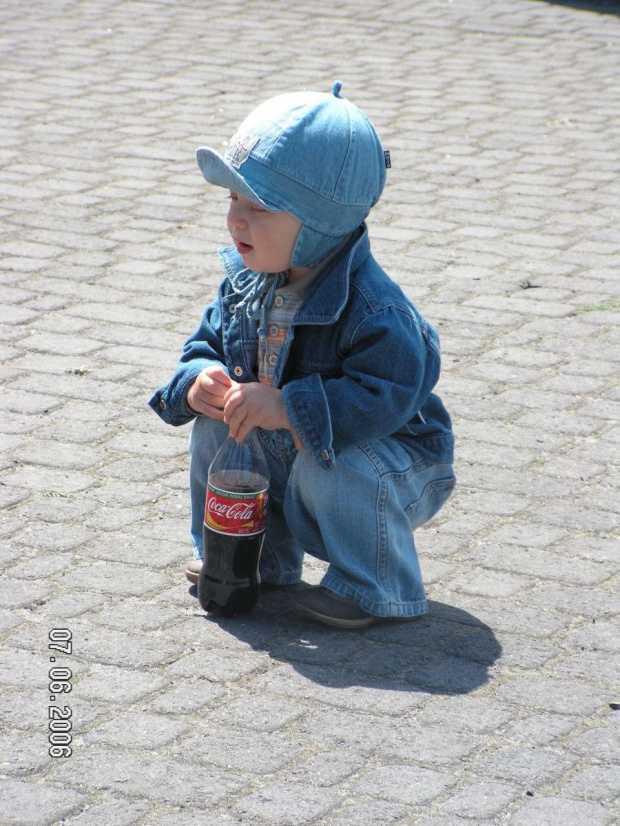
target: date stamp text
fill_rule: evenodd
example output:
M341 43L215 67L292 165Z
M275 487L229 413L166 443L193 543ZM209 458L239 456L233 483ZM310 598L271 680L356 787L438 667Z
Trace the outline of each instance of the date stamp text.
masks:
M68 694L72 691L72 671L68 667L56 665L56 658L55 654L50 654L50 666L48 676L49 680L50 704L48 709L49 745L49 753L52 758L65 757L70 757L72 753L72 709L67 705L61 705L63 698L59 695ZM72 655L72 632L65 628L55 628L50 630L48 649L52 652L58 652L67 656Z

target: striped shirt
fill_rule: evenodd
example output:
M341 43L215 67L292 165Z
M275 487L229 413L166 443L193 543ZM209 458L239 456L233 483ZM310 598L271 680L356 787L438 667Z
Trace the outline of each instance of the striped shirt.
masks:
M276 290L272 304L267 310L264 336L259 334L258 351L258 372L259 382L271 386L279 356L295 315L302 303L309 288L313 282L336 257L348 242L350 235L335 248L304 277L292 283L284 285Z
M258 359L258 372L259 382L271 386L273 379L278 358L296 312L302 303L303 298L292 294L286 285L276 290L273 302L268 311L265 336L259 336Z

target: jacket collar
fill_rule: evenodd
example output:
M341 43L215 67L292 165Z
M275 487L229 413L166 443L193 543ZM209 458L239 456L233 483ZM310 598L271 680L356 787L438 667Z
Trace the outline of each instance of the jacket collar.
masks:
M307 324L326 325L334 323L339 317L348 301L351 273L360 267L370 254L370 244L367 227L365 223L352 234L351 238L336 260L322 272L315 282L310 287L304 303L296 315L294 325ZM233 245L218 252L226 274L235 292L242 294L255 291L250 287L253 283L265 281L266 275L262 273L255 273L244 266L242 259ZM261 291L266 286L262 282Z

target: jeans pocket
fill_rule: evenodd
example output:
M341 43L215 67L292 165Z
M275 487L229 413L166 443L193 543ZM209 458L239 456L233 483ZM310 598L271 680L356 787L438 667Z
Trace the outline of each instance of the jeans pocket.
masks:
M420 527L430 521L436 513L440 510L452 493L456 484L456 480L453 476L449 478L439 479L429 482L424 489L422 495L418 500L407 507L406 512L413 529Z

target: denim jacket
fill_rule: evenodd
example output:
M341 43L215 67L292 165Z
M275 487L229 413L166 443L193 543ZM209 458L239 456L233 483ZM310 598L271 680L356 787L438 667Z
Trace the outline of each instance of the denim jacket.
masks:
M395 283L384 273L371 254L367 230L364 224L339 254L313 282L297 312L276 364L273 385L282 389L288 419L306 448L326 470L334 466L338 452L348 446L393 435L422 460L443 463L453 462L453 438L450 418L439 397L431 392L440 375L440 356L437 330L427 322ZM233 246L220 253L226 272L216 300L205 310L199 329L186 341L178 368L170 382L155 393L148 403L164 421L177 427L195 418L186 402L187 391L199 373L210 364L223 365L230 377L239 382L257 381L256 367L258 344L257 326L244 299L259 276L247 269Z

